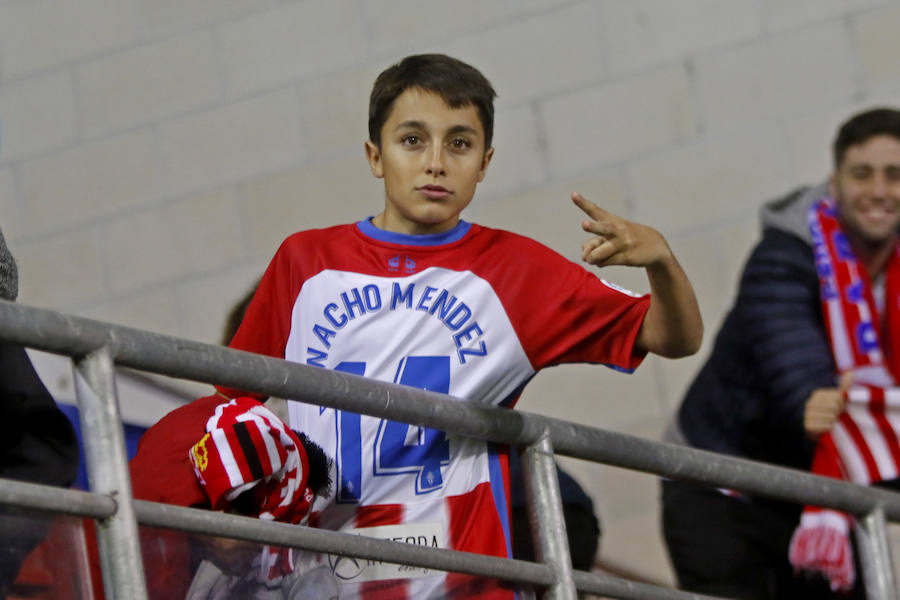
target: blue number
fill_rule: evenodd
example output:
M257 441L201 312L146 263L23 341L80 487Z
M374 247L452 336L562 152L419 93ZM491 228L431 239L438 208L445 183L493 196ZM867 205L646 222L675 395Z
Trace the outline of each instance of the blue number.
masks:
M376 476L410 473L416 473L416 493L421 494L440 489L443 484L440 466L449 464L449 443L444 432L428 428L383 419L379 426L375 445L374 472ZM448 356L411 356L401 361L394 382L444 394L449 393L450 360Z
M339 459L336 461L337 479L336 502L341 503L358 503L360 499L362 474L361 469L362 458L361 443L361 418L359 414L345 411L335 410L338 454ZM335 370L361 376L365 374L366 362L342 362L336 366Z
M383 419L379 424L374 447L374 474L379 477L407 473L416 473L415 493L421 494L440 489L443 483L440 467L449 464L449 443L444 432ZM355 413L336 410L337 455L336 459L337 479L336 503L358 503L361 497L362 468L361 417ZM435 392L449 394L450 376L450 360L448 356L411 356L401 361L393 382ZM340 362L334 370L365 376L366 362Z

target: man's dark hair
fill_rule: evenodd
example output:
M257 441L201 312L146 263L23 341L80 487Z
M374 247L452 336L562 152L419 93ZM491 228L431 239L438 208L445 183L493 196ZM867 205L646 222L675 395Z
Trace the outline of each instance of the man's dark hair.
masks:
M900 111L890 108L874 108L855 115L845 122L839 129L833 144L833 153L834 167L839 169L842 164L847 150L850 146L864 143L873 137L881 135L888 135L900 141Z
M388 118L396 100L406 89L415 88L438 94L450 108L457 108L472 105L478 112L485 136L485 151L492 146L494 111L493 103L496 93L490 83L479 70L457 59L441 54L410 55L383 71L376 79L370 97L368 126L370 139L377 147L381 148L381 129Z

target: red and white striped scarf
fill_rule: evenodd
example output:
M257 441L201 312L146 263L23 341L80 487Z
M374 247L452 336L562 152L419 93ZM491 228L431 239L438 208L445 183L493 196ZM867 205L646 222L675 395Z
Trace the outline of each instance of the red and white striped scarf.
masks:
M819 277L823 313L838 374L853 372L854 387L844 394L848 404L830 432L820 436L811 472L864 485L900 477L900 388L894 387L900 379L900 353L891 351L900 333L900 245L889 260L885 273L885 296L883 316L877 308L868 274L858 262L837 218L834 201L828 198L811 206L808 219ZM848 515L833 510L806 506L790 543L789 558L794 568L821 572L828 578L833 590L848 590L852 588L855 577L849 534L851 521Z
M206 433L190 450L190 459L194 467L194 472L209 498L213 510L225 510L240 494L251 493L259 519L299 524L307 520L314 494L306 485L309 469L305 450L297 435L266 407L251 398L241 397L219 405L206 424ZM268 547L262 553L261 580L274 582L292 571L294 561L291 550L280 550Z

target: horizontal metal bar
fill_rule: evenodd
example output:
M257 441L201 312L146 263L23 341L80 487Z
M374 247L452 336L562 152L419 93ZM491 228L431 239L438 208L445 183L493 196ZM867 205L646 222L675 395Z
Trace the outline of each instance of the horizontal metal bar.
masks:
M338 555L380 560L393 560L421 567L492 577L545 588L554 581L549 567L534 563L438 549L425 548L359 536L265 521L221 513L135 500L134 509L140 523L147 526L172 529L197 534L230 537L260 544L282 545ZM45 513L59 513L70 516L99 519L108 518L116 512L116 502L108 496L0 478L0 505ZM574 580L579 591L605 595L612 598L658 600L702 600L710 597L671 590L600 574L574 571Z
M583 571L574 571L573 576L577 589L581 592L600 595L604 597L628 600L722 600L721 597L704 595L670 589L649 584L641 583L598 573L590 573Z
M53 353L79 356L108 345L117 364L164 375L219 385L440 429L450 433L527 447L548 431L555 453L645 472L673 477L804 504L815 504L862 516L881 506L890 521L900 521L900 494L821 477L804 472L650 440L520 411L515 411L454 400L443 395L226 348L97 321L0 300L0 338Z
M859 516L882 506L890 521L900 521L900 493L872 487L861 486L796 470L687 447L574 424L563 423L551 428L553 442L556 453L634 470L657 474L671 478L688 480L716 487L750 493L800 504L808 504L831 508Z
M438 428L451 433L524 446L537 440L542 431L548 431L556 453L651 473L680 478L805 504L817 504L862 516L882 505L889 520L900 521L900 494L869 488L863 488L797 471L635 437L529 413L448 400L446 396L333 371L105 323L0 300L0 337L55 353L79 355L108 344L118 364L171 376L218 384L364 414Z
M97 519L105 519L111 517L117 511L117 503L111 497L82 491L0 478L0 505L21 509L26 512L31 511L60 514L76 517L87 517Z
M274 522L204 510L187 508L136 500L134 508L139 522L144 525L178 530L198 534L213 535L264 544L295 547L330 554L406 564L418 567L494 578L545 587L553 582L553 575L547 566L519 560L512 560L444 549L431 548L350 534Z

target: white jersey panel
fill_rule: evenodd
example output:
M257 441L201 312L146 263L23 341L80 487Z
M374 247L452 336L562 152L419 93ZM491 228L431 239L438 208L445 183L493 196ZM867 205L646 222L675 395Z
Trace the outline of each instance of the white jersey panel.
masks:
M322 271L305 282L293 306L291 330L284 354L287 360L348 372L490 404L498 404L519 390L535 373L496 294L486 281L470 273L433 267L409 276L388 278L330 270ZM443 497L466 493L489 478L488 460L484 442L448 436L432 430L290 402L291 426L303 431L334 456L337 473L337 502L357 505L427 503Z

